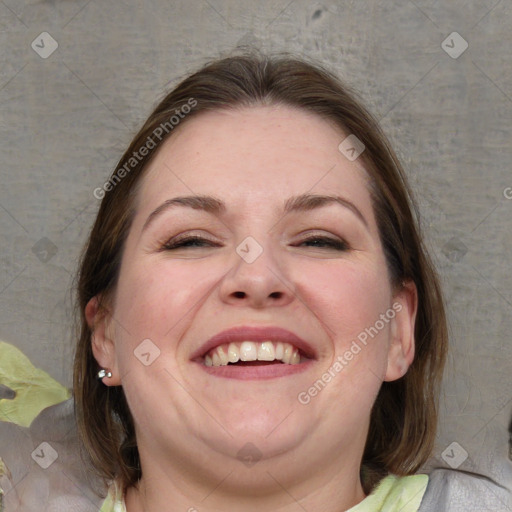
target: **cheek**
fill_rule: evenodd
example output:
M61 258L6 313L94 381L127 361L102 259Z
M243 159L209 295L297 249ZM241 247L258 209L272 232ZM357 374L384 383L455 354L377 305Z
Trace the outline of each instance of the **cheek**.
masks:
M330 396L342 408L360 408L362 412L369 410L380 387L386 368L391 326L391 319L385 316L390 310L392 294L387 275L378 265L356 265L348 262L338 263L329 265L303 265L297 274L300 278L298 290L308 308L312 310L320 322L320 326L331 340L331 349L324 359L324 363L319 373L319 378L329 382L329 390L325 396Z
M391 325L389 317L386 321L381 320L381 314L385 314L391 306L392 295L386 273L377 265L358 265L340 261L325 265L302 265L298 290L306 304L320 323L319 327L331 338L331 350L323 357L321 366L307 388L301 389L298 399L301 404L307 404L323 419L326 437L338 435L340 425L344 425L347 433L355 438L365 432L364 426L368 424L373 404L381 387L387 364L387 355Z
M327 333L340 347L350 339L355 338L367 328L371 327L390 306L391 294L390 286L385 273L381 272L378 265L359 265L349 262L330 261L323 265L316 262L309 264L302 263L296 270L296 290L307 305L321 321Z
M117 339L122 341L120 348L123 352L127 343L133 348L146 338L154 340L163 349L164 339L166 344L165 348L172 346L172 340L179 337L180 325L186 325L188 317L193 318L195 309L200 307L222 275L222 268L209 264L198 264L192 265L190 261L185 262L160 260L149 265L134 265L125 268L119 279L120 284L116 292L114 315Z

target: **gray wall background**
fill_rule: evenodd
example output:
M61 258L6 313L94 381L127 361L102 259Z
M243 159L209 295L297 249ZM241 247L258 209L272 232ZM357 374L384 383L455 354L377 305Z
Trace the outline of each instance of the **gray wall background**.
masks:
M445 465L455 458L462 468L471 470L491 453L506 453L508 420L512 409L512 233L512 0L393 1L347 0L316 2L301 0L196 0L192 1L2 0L0 4L0 138L1 142L0 235L0 339L14 344L56 379L70 386L73 345L71 288L79 254L99 204L92 192L105 181L133 134L166 89L208 60L228 53L239 45L252 45L268 51L288 51L318 59L361 93L363 99L379 118L405 164L420 202L424 232L441 274L448 305L452 347L444 385L441 426L434 460ZM59 44L49 57L52 42L46 32Z

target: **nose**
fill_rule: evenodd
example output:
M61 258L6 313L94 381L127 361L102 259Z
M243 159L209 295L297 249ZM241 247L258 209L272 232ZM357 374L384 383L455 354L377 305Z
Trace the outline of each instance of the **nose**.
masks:
M270 249L263 249L261 253L254 261L241 257L242 252L235 254L233 267L224 277L220 285L220 292L221 300L229 304L256 308L260 309L271 306L283 306L293 302L295 294L293 287L282 270L276 258L271 253Z

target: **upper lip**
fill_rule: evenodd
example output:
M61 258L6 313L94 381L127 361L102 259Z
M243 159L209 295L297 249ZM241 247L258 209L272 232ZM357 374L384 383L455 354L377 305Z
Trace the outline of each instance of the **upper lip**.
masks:
M288 343L296 347L306 358L313 359L317 356L313 347L309 343L290 331L280 327L274 326L263 327L249 326L238 326L223 331L216 334L209 339L191 355L192 360L205 356L211 349L226 343L246 341L266 341L283 342Z

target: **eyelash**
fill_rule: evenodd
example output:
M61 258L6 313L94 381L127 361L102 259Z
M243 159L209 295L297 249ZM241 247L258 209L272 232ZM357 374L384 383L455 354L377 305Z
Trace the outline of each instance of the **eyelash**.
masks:
M301 243L312 242L317 242L319 241L326 245L323 247L329 248L340 251L345 251L349 249L348 244L344 240L327 237L319 236L313 236L303 240ZM312 247L318 247L316 244Z
M205 238L197 236L186 236L188 237L179 238L176 240L172 240L172 239L168 241L162 246L162 250L169 250L177 249L183 247L198 247L198 245L192 246L186 244L191 242L202 243L201 247L208 246L203 243L206 242L211 246L221 246L218 244Z
M169 251L185 247L220 247L220 244L199 236L189 236L176 240L170 240L162 246L162 251ZM315 242L315 245L309 247L326 248L341 251L346 251L350 248L345 241L323 236L313 236L302 240L301 244ZM319 247L316 243L320 242L323 246ZM193 241L194 245L186 245Z

